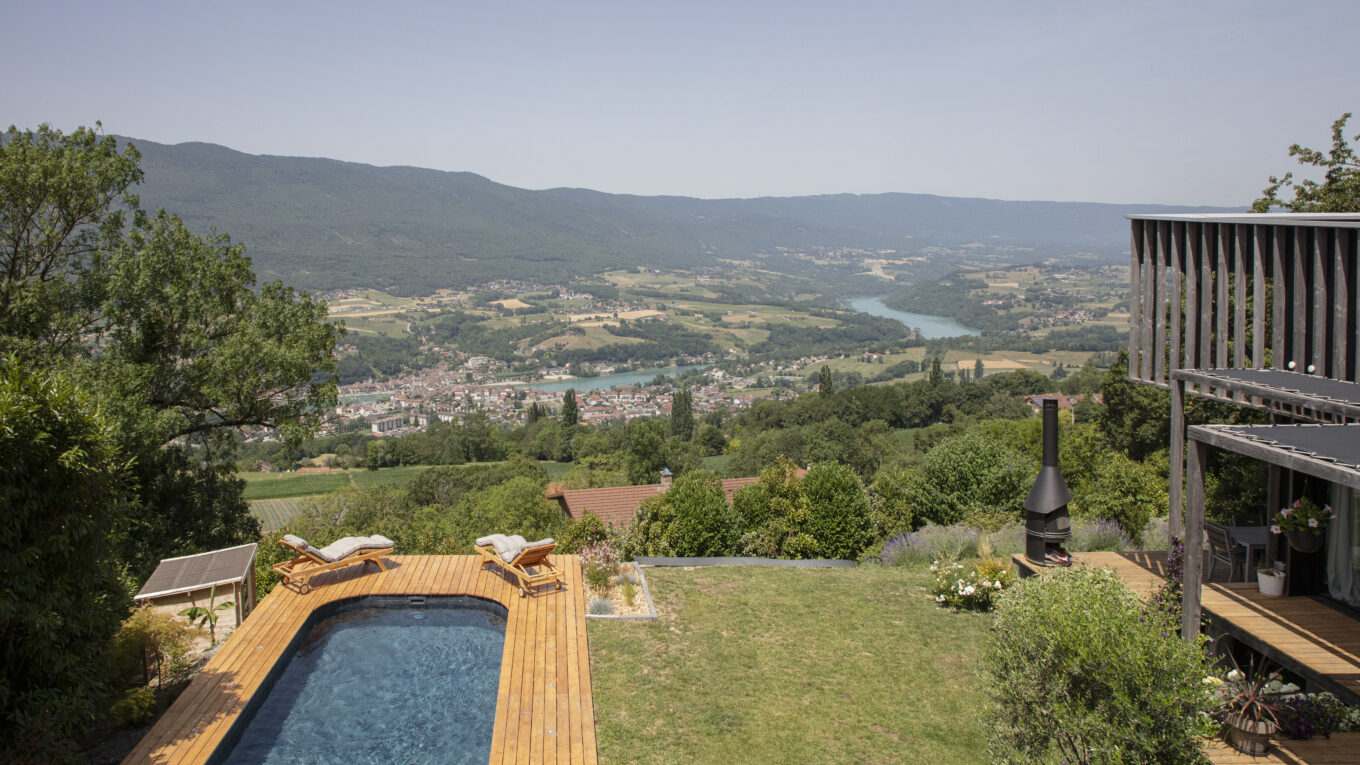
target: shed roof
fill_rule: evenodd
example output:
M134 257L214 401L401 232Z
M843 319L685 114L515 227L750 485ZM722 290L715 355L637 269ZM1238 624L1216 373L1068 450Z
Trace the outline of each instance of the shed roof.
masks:
M247 578L257 550L257 543L250 543L245 545L186 556L162 560L134 599L138 601L242 581Z

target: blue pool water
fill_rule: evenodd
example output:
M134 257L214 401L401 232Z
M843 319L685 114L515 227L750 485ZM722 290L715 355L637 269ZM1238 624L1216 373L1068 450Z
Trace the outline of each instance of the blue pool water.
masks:
M344 608L313 626L248 722L226 763L274 763L292 765L312 763L484 763L489 759L505 627L504 614L493 607L440 607L432 597L429 605L416 608Z

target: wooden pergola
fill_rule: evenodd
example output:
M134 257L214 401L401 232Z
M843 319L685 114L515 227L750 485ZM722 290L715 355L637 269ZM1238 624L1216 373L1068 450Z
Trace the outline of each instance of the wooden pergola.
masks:
M1185 539L1185 580L1198 582L1203 562L1203 477L1208 446L1252 456L1269 465L1269 506L1279 507L1287 492L1286 471L1293 471L1358 488L1356 471L1317 455L1265 443L1224 426L1185 426L1185 395L1194 395L1268 413L1275 423L1310 423L1331 426L1360 421L1360 282L1360 214L1128 215L1131 223L1129 378L1171 391L1170 484L1170 534ZM1198 631L1200 594L1198 586L1186 587L1183 632Z
M1205 501L1204 476L1209 447L1219 448L1256 459L1271 466L1273 488L1278 485L1277 475L1280 469L1291 470L1360 491L1360 424L1236 425L1195 425L1188 428L1188 472L1185 529L1184 581L1195 585L1183 587L1181 636L1191 640L1200 630Z

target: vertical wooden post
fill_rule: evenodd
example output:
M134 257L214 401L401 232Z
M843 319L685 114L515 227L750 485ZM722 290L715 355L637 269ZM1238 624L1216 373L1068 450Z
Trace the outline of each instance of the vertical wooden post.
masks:
M1216 278L1217 295L1214 320L1215 336L1215 346L1214 367L1220 369L1228 368L1228 341L1230 336L1229 323L1230 312L1229 305L1229 283L1233 277L1231 272L1228 251L1232 242L1227 232L1230 224L1216 224L1217 269Z
M1134 219L1131 223L1130 270L1131 292L1130 296L1129 313L1128 377L1136 379L1140 361L1138 354L1141 347L1141 317L1139 313L1142 302L1141 298L1142 282L1140 267L1140 250L1142 239L1141 233L1145 222Z
M1170 346L1168 357L1168 374L1182 368L1181 353L1182 342L1183 312L1181 300L1182 292L1183 266L1182 239L1184 235L1184 223L1176 222L1170 224L1170 290L1168 327Z
M1159 383L1167 383L1167 343L1168 281L1167 272L1170 222L1160 221L1155 223L1154 238L1156 273L1155 283L1156 289L1154 338L1152 343L1154 355L1153 379Z
M1248 334L1246 318L1247 298L1246 287L1249 276L1246 267L1246 249L1247 227L1242 224L1235 224L1233 228L1234 232L1234 266L1233 273L1234 303L1232 339L1233 343L1233 367L1239 369L1246 368L1246 353L1248 342Z
M1252 367L1257 369L1266 367L1264 360L1265 344L1266 289L1265 260L1266 254L1263 247L1262 236L1264 227L1258 225L1253 227L1253 276Z
M1327 362L1329 317L1330 304L1328 282L1329 269L1326 262L1328 254L1326 229L1316 228L1312 229L1313 244L1312 271L1313 276L1312 301L1312 344L1311 362L1316 374L1324 377L1329 375Z
M1273 292L1273 320L1271 346L1272 350L1272 368L1285 369L1287 364L1285 338L1287 330L1285 306L1289 297L1288 280L1288 272L1285 265L1285 256L1286 240L1283 226L1275 226L1273 231L1272 264Z
M1184 326L1184 360L1181 366L1188 369L1198 368L1197 352L1199 327L1195 320L1198 314L1199 278L1198 259L1201 253L1199 229L1203 224L1186 225L1186 244L1185 259L1186 293L1183 312Z
M1141 348L1140 379L1147 381L1153 380L1154 328L1154 314L1158 301L1156 293L1158 285L1157 270L1157 259L1153 250L1156 246L1155 233L1157 222L1148 220L1142 225L1141 260L1143 283L1141 314Z
M1171 383L1171 411L1169 503L1168 528L1170 537L1180 537L1184 528L1183 517L1183 495L1185 460L1185 430L1183 405L1186 385L1183 380L1173 379Z
M1293 269L1294 278L1292 283L1293 323L1292 341L1293 345L1289 352L1290 360L1295 361L1295 371L1303 373L1308 363L1307 348L1307 326L1310 302L1308 298L1308 260L1306 250L1306 229L1294 226Z
M1349 328L1348 324L1350 296L1349 291L1345 229L1338 229L1334 232L1333 255L1332 305L1332 358L1328 376L1336 379L1349 380L1350 371L1348 342L1349 338Z
M1199 368L1208 369L1213 367L1213 314L1214 266L1213 247L1214 239L1211 230L1217 226L1206 222L1201 227L1200 294L1201 298L1200 311L1197 327L1201 335Z
M1199 634L1201 614L1201 582L1203 565L1204 512L1205 496L1204 475L1208 447L1192 438L1188 440L1187 479L1187 501L1184 538L1182 619L1181 630L1182 638L1190 642Z

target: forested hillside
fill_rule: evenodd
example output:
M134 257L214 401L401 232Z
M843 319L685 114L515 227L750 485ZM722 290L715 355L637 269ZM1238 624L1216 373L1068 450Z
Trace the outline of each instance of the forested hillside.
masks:
M807 197L712 200L615 195L580 189L526 190L499 184L475 174L404 167L381 167L323 159L249 155L204 142L169 145L131 138L143 155L144 183L138 190L146 207L176 210L195 231L214 226L247 245L259 278L282 279L307 290L371 286L404 295L424 294L442 287L462 287L498 278L532 278L550 283L619 266L692 266L767 253L769 267L786 271L815 268L811 261L788 258L788 251L815 248L882 249L932 259L951 259L957 254L1007 263L1055 256L1114 261L1127 253L1126 212L1187 211L1191 208L950 198L919 194L829 195Z

